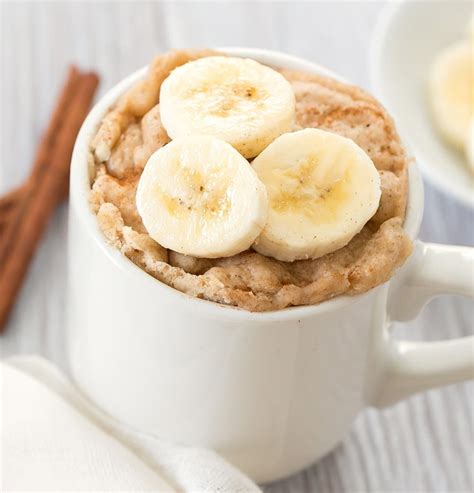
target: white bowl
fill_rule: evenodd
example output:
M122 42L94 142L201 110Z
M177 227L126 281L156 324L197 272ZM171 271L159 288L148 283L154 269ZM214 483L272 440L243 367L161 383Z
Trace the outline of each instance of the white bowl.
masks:
M371 79L372 91L388 109L395 119L402 138L413 152L424 176L430 183L469 207L474 208L474 180L469 172L463 155L445 144L432 122L427 94L427 77L432 62L437 54L444 48L466 36L468 23L472 14L472 4L468 2L436 2L405 1L388 5L382 13L372 41L371 64Z

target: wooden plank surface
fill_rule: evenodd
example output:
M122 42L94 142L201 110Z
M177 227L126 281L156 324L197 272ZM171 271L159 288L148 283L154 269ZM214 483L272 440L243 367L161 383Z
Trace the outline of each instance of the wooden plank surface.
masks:
M368 89L368 53L372 32L383 4L379 2L166 2L38 2L1 2L0 122L1 132L0 193L17 184L26 176L40 132L44 127L68 63L75 62L83 67L97 70L102 76L101 92L150 60L154 54L175 47L206 46L247 46L282 50L323 64ZM265 488L268 493L355 492L465 492L473 490L473 384L462 384L420 395L384 411L369 410L359 417L343 444L316 465L293 477ZM65 364L64 339L64 319L67 209L64 205L54 217L34 261L5 336L0 339L1 356L21 353L40 353L61 365ZM409 339L436 340L470 334L474 315L473 304L464 299L444 298L433 302L416 321L395 328L396 334ZM426 241L474 245L473 214L427 186L425 215L421 235Z

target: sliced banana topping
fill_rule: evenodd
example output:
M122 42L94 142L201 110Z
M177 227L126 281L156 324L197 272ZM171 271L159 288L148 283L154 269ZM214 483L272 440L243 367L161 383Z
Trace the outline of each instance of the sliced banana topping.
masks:
M474 60L473 45L471 41L466 40L455 44L441 52L433 64L429 79L430 99L435 122L440 131L447 142L459 149L464 147L465 139L470 121L474 113Z
M162 123L171 139L194 134L212 135L227 142L237 149L244 157L250 158L256 156L278 136L291 130L295 115L295 97L290 83L278 72L251 59L220 56L214 56L195 60L175 69L162 84L160 95L160 111Z
M210 258L231 256L249 248L264 227L267 216L268 202L265 188L248 162L230 144L211 136L191 136L176 139L155 152L149 159L139 181L136 198L137 209L150 236L161 245L182 254Z
M267 224L253 246L256 251L283 261L317 258L343 247L357 234L377 210L381 194L379 174L369 156L351 140L330 132L317 129L307 129L283 135L270 144L252 163L259 178L266 186L269 203Z

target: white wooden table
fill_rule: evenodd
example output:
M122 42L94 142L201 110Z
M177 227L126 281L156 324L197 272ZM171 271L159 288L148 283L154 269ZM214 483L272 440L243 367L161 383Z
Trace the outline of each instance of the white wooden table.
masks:
M372 32L382 5L377 2L305 2L166 3L12 2L0 2L1 16L1 139L0 193L20 182L26 175L41 131L44 127L67 66L71 62L97 70L102 76L102 92L133 70L145 64L157 53L173 47L249 46L281 50L322 63L363 87L368 87L368 51ZM473 490L473 384L462 384L420 395L383 412L369 410L360 417L342 445L316 465L293 477L266 488L270 493L351 492L465 492ZM18 353L39 353L62 365L66 364L64 319L67 213L64 205L54 217L34 261L5 335L0 340L2 357ZM404 338L430 340L456 337L470 334L474 315L473 304L463 299L446 298L434 301L416 321L395 330ZM421 236L424 240L474 245L474 214L427 186L425 215Z

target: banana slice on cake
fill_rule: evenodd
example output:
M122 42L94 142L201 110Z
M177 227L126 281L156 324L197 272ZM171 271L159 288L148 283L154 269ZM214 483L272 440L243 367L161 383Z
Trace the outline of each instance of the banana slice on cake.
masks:
M154 153L149 159L139 181L136 198L137 209L150 236L161 245L180 253L197 257L213 258L231 256L249 248L264 227L267 216L268 202L265 188L248 162L230 144L211 136L192 136L176 139Z
M474 60L473 45L470 40L457 43L441 52L433 64L430 75L429 84L430 96L434 119L437 126L447 142L459 149L463 148L468 127L474 112Z
M269 203L269 212L266 226L253 247L256 251L283 261L317 258L343 247L357 234L377 210L381 194L379 174L369 156L351 140L330 132L317 129L306 129L280 136L256 158L252 164L259 178L266 186Z
M160 94L160 109L161 121L171 139L194 134L203 134L215 136L229 143L239 151L244 157L251 158L257 155L278 136L292 129L295 115L295 97L290 83L278 72L251 59L220 56L212 56L193 61L175 69L162 84Z

